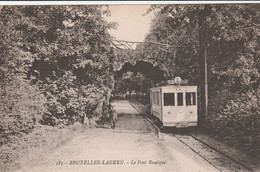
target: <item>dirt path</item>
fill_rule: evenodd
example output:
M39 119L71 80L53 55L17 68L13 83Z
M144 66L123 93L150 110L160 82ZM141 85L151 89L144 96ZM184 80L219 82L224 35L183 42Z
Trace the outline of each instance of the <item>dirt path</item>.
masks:
M110 129L109 125L106 125L101 128L94 128L85 130L84 132L80 133L71 140L62 145L53 151L36 159L29 164L22 164L20 171L54 171L88 171L92 172L109 171L128 171L132 172L153 171L157 172L174 171L215 171L215 169L202 159L188 149L177 140L173 138L159 139L156 135L152 126L126 101L120 101L112 103L119 115L115 130Z

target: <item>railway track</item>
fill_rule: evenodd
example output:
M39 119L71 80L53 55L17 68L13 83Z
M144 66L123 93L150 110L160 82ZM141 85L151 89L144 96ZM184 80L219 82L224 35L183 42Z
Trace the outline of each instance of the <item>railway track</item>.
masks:
M253 170L242 163L227 155L221 152L221 150L217 150L217 149L207 144L201 140L194 136L190 134L182 135L174 134L170 134L173 136L202 158L217 169L218 170L222 172L226 171L239 172L244 171L242 172L249 171L247 172L253 171Z
M156 129L159 137L163 134L170 135L168 136L174 137L183 144L189 148L189 149L202 158L214 167L219 171L224 172L228 171L241 172L247 172L255 171L243 163L217 149L214 147L208 144L199 138L195 136L192 130L183 130L179 129L175 130L171 129L161 129L157 120L148 114L149 112L147 109L142 106L137 106L130 102L131 105L150 122ZM139 109L142 108L142 110Z

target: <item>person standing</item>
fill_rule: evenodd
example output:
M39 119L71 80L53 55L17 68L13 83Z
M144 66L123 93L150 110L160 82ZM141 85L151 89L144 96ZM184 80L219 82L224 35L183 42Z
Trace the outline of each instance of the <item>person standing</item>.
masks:
M115 129L115 126L117 118L117 114L114 108L110 105L109 115L110 115L111 128L114 129Z

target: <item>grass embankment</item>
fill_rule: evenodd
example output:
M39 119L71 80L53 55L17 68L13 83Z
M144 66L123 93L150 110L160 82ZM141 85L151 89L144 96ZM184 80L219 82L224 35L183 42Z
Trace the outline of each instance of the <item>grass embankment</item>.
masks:
M28 163L31 161L40 157L44 157L46 153L50 151L63 144L77 134L86 128L86 126L82 126L80 123L73 124L75 125L60 128L40 125L36 128L29 134L24 134L20 136L16 136L10 137L9 143L4 143L0 148L0 171L13 171L20 168L21 163Z

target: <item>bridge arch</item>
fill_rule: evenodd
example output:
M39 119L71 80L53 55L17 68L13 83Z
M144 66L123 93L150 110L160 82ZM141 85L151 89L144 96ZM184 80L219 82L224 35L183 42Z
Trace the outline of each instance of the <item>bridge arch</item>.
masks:
M154 66L152 63L141 60L139 61L138 61L134 64L133 64L129 62L125 63L122 67L122 68L115 72L115 78L119 78L122 77L123 74L127 72L141 73L146 77L151 79L154 83L161 82L161 81L166 79L164 73L166 73L157 66Z

